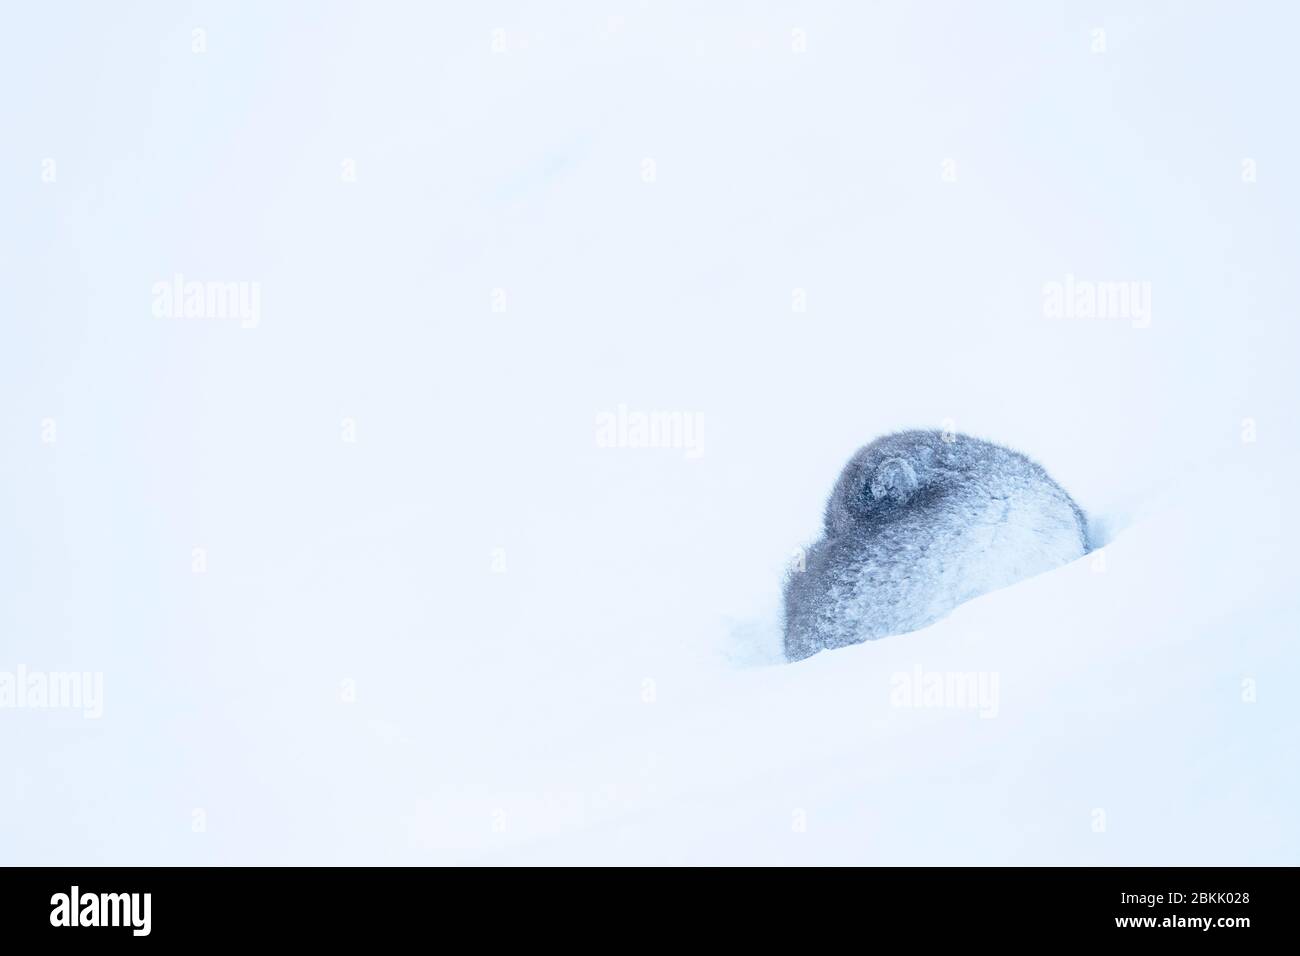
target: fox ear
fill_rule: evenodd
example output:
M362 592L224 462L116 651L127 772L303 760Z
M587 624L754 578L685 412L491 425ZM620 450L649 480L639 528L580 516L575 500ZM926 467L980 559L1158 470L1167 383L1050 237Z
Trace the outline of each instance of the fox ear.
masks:
M878 501L904 502L918 488L918 481L914 470L908 462L898 457L885 460L877 468L871 478L869 488L872 498Z

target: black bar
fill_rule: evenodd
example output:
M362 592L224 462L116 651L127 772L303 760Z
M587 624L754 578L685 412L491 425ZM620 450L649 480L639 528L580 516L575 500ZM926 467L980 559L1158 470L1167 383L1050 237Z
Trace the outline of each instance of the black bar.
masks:
M521 933L537 946L572 938L621 948L637 941L686 941L697 925L761 943L775 941L769 934L799 932L811 939L848 932L864 950L897 938L923 944L1098 940L1181 946L1200 939L1222 945L1295 937L1294 871L1268 868L804 869L589 869L247 868L35 868L1 870L0 919L6 944L77 942L234 943L268 941L317 941L332 947L424 938L431 948L453 945L463 931L483 946ZM118 922L117 926L71 926L75 885L78 922Z

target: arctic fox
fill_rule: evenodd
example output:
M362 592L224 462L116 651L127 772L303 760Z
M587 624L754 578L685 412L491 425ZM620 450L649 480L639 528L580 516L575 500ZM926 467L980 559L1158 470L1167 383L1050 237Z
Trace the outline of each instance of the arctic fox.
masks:
M1086 516L1065 491L1040 466L1019 453L979 439L935 431L907 431L881 437L859 450L843 469L827 503L823 537L811 547L785 584L785 657L795 662L821 651L915 630L935 622L964 601L1074 560L1089 551Z

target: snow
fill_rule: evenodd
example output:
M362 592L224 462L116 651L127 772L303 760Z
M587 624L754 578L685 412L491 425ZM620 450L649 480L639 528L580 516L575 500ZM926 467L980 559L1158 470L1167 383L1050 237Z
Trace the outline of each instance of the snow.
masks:
M76 19L28 6L0 42L4 126L0 379L0 488L15 505L0 537L0 667L103 673L103 717L56 709L0 708L0 861L8 863L963 863L1282 864L1297 863L1296 400L1297 136L1288 116L1295 12L1278 9L1269 28L1223 4L1122 16L1035 2L976 11L961 5L620 5L328 8L312 16L263 6L82 8ZM932 628L779 664L779 589L786 561L815 535L834 477L856 447L889 430L949 426L1029 453L1088 510L1103 552L968 603ZM179 273L199 281L260 282L259 322L156 317L149 290ZM1150 282L1150 321L1048 317L1043 288L1068 281ZM623 410L689 415L691 442L645 449L599 428ZM41 158L57 159L57 182L40 182ZM936 674L945 706L923 706ZM976 706L952 695L969 676Z
M1275 511L1285 487L1248 459L1215 467L1184 490L1193 502L1227 485L1255 505L1188 527L1189 504L1166 508L1129 528L1102 553L965 605L948 619L921 632L819 655L806 662L660 679L654 703L602 711L601 743L576 766L539 772L540 788L500 789L467 800L463 788L423 803L412 824L429 857L520 862L648 863L1117 864L1266 863L1295 853L1296 707L1288 692L1298 675L1291 627L1297 604L1289 561L1294 508L1267 542L1256 531ZM905 706L895 692L899 675L995 675L995 708ZM489 843L480 835L479 806L497 804L512 828ZM1243 703L1243 681L1257 681L1257 700Z

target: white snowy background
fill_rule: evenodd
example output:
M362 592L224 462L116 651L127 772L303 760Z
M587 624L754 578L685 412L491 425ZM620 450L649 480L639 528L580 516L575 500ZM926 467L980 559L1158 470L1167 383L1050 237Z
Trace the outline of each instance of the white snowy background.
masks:
M0 668L103 673L103 717L35 707L0 709L0 863L1298 863L1297 618L1297 242L1296 11L1286 3L917 3L29 3L9 9L0 43ZM946 423L1032 454L1091 512L1119 529L1104 553L972 602L929 630L776 665L784 565L817 532L826 493L852 450L885 431ZM261 283L261 324L154 317L151 288L173 277ZM1151 325L1044 316L1044 284L1065 279L1150 282ZM595 421L619 406L699 415L702 450L599 447ZM997 674L996 717L961 707L895 707L891 676L915 671Z

